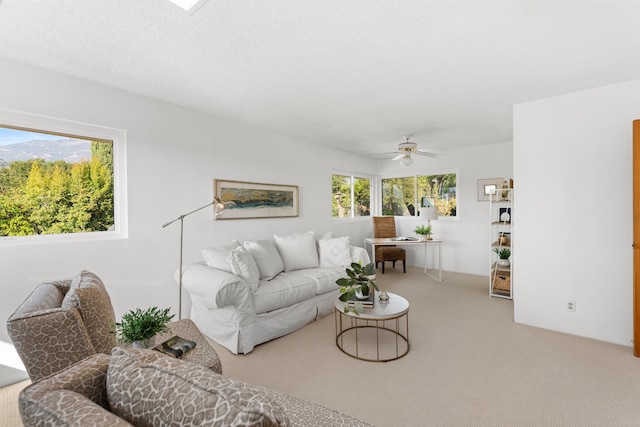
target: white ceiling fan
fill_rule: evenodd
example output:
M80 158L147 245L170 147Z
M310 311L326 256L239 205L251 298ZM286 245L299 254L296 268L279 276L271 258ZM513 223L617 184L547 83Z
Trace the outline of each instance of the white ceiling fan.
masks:
M429 151L444 151L444 148L434 148L430 150L424 149L419 149L416 143L412 141L410 141L411 135L404 137L405 141L399 144L396 153L398 154L391 160L401 160L401 163L405 166L411 165L414 161L412 157L413 154L422 156L433 157L437 157L437 155Z

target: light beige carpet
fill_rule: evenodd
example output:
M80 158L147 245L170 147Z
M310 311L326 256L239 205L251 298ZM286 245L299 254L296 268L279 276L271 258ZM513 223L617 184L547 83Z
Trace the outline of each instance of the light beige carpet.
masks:
M378 284L387 291L403 295L411 304L409 319L411 349L407 356L396 361L381 363L359 361L340 352L336 347L334 317L329 316L285 337L260 345L251 354L236 356L214 343L221 358L225 375L255 384L262 385L339 410L379 426L640 426L640 359L634 358L630 348L514 324L512 301L488 297L488 278L454 273L445 273L443 284L428 278L417 268L407 268L407 274L388 268L386 275L378 274ZM17 413L17 390L0 389L1 418Z
M216 345L226 375L265 386L339 410L379 426L640 426L640 359L634 357L630 348L514 324L512 301L488 297L488 277L446 272L442 284L426 277L419 268L408 268L406 276L397 267L377 276L377 283L382 289L405 296L410 302L410 352L402 359L386 363L362 362L343 354L336 348L334 317L329 316L285 337L261 345L248 355L236 356Z

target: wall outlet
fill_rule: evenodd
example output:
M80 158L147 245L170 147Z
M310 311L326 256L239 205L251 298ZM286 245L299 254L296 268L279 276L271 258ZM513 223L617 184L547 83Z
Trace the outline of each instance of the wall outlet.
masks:
M576 302L574 301L567 301L566 307L567 311L571 312L575 312L576 310Z

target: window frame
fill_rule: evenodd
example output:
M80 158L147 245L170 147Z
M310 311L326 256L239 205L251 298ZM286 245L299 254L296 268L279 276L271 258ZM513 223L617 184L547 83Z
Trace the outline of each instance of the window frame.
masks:
M333 217L332 208L330 208L332 221L361 221L370 219L374 215L375 191L376 184L375 176L368 174L342 170L333 169L331 173L331 179L336 175L350 177L351 181L350 185L351 193L351 203L350 216L346 217ZM355 211L354 206L355 202L354 198L354 179L365 179L369 180L369 208L370 216L354 216Z
M126 173L126 131L124 130L41 115L0 108L0 126L20 130L39 132L98 141L108 141L112 143L113 151L113 169L114 225L113 230L102 231L18 236L0 236L0 247L27 244L39 244L47 242L59 243L64 242L91 241L102 241L128 238L127 182Z
M438 220L458 220L460 215L459 213L458 188L459 170L455 169L453 170L446 170L434 172L413 173L413 174L388 175L382 176L379 179L377 193L377 204L376 202L377 215L382 215L383 191L383 180L388 179L409 178L414 177L414 205L418 208L421 206L421 199L418 195L418 186L417 177L422 176L429 176L455 174L456 176L456 216L438 216ZM420 209L416 209L413 215L408 216L400 215L394 215L394 217L401 218L415 218L419 217L419 210Z

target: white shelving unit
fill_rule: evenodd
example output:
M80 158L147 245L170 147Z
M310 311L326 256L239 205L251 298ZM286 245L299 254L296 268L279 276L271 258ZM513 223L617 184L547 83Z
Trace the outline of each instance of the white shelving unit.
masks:
M489 292L489 297L496 297L512 299L513 295L513 286L512 275L513 265L509 259L509 265L502 265L498 254L494 250L502 251L505 250L512 251L513 235L513 221L512 210L514 194L513 188L506 188L503 186L492 193L489 200L490 222L491 231L490 236L491 241L490 246L491 252ZM504 180L509 186L508 181Z

